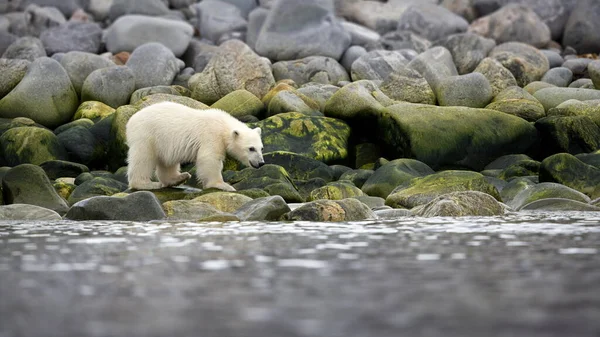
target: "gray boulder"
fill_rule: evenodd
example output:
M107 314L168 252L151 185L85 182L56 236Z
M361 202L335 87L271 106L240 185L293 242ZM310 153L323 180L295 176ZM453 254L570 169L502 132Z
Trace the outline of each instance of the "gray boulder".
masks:
M415 3L406 9L399 18L398 23L397 30L402 31L409 31L426 38L431 41L434 41L452 34L461 33L466 32L469 26L467 20L445 8L431 3L423 2L425 3Z
M15 87L17 86L24 76L30 63L29 61L20 59L8 59L0 58L0 98L4 97L7 94Z
M14 167L7 171L2 180L2 186L5 204L26 204L40 206L54 211L60 214L64 214L69 209L66 201L58 195L44 171L38 166L30 164L23 164Z
M551 69L547 71L541 79L541 81L549 83L554 85L558 87L567 87L571 82L573 78L573 72L569 69L565 67L557 67Z
M459 74L466 74L472 72L496 45L495 41L473 33L464 33L460 34L454 34L437 41L435 44L447 48L452 55Z
M136 81L134 73L128 66L114 66L112 67L101 68L92 72L85 80L82 86L81 93L82 101L100 101L114 108L124 105L129 103L130 97L136 88Z
M104 40L107 50L114 54L123 51L131 52L140 46L151 42L160 43L170 49L175 56L179 57L183 55L189 45L194 33L194 27L183 21L164 18L139 15L127 15L118 18L115 22L106 29L104 36Z
M102 33L101 27L95 23L70 22L48 29L41 33L40 38L48 55L52 55L56 53L66 53L72 51L80 51L92 53L98 53L101 47Z
M400 51L375 50L363 55L353 62L351 68L351 76L353 81L364 80L376 80L383 81L392 73L397 70L405 67L409 61Z
M15 35L6 31L0 30L0 55L4 54L4 53L9 46L19 38Z
M84 82L91 73L98 69L115 66L114 62L110 61L108 58L91 53L78 51L73 51L67 53L60 58L60 63L67 72L75 90L79 96ZM106 82L112 84L114 82Z
M389 75L380 85L380 90L390 98L397 101L402 101L414 103L429 104L436 105L436 96L426 79L416 71L407 67L402 67Z
M181 60L177 59L171 50L160 43L153 42L147 43L136 48L130 56L126 64L132 71L135 77L136 89L161 85L171 85L175 77L185 65Z
M426 217L439 217L478 216L496 216L505 214L507 208L489 194L477 191L458 191L444 194L432 200L428 203L420 207L415 208L412 213L417 216Z
M270 11L269 9L262 7L257 7L249 13L248 19L248 23L246 33L246 43L253 49L255 49L255 45L263 25Z
M376 43L381 38L380 34L373 30L353 22L343 21L341 23L345 30L350 34L351 38L351 46L366 46L370 44Z
M34 205L22 204L10 204L12 205L0 206L0 220L33 220L56 221L62 220L62 217L55 211L47 208Z
M246 203L235 211L235 215L243 221L276 221L280 219L282 215L291 211L290 208L282 197L278 195L272 196L255 199Z
M445 47L437 46L439 47L434 47L420 54L408 63L407 67L416 71L424 77L435 92L441 83L441 80L447 77L458 75L458 72L453 60L451 53Z
M575 49L579 54L590 53L596 53L600 48L600 37L597 33L600 29L600 2L593 0L579 0L576 6L573 10L566 24L562 42L564 46L569 46Z
M139 191L123 197L98 196L83 200L76 203L71 207L65 216L66 219L75 220L111 220L134 221L141 221L160 220L166 218L165 214L157 197L152 193L148 191Z
M74 11L80 8L84 7L87 1L79 0L24 0L12 1L12 0L8 2L14 2L13 6L17 6L14 10L21 10L25 9L29 7L33 4L35 5L52 7L60 11L64 16L68 17L72 15Z
M538 100L539 100L547 111L552 108L556 107L567 100L574 99L582 101L600 99L600 91L594 89L568 88L551 87L538 90L532 95Z
M47 56L46 52L42 43L40 39L35 37L27 36L18 39L7 47L2 56L2 58L15 59L22 59L30 61L33 61L38 58L42 57Z
M279 0L274 4L263 25L257 39L255 46L257 53L274 60L290 60L303 58L309 56L327 56L339 60L350 44L351 38L335 16L333 2L332 0L307 0L303 1L289 0Z
M509 69L516 79L519 86L523 87L532 82L540 80L545 73L549 70L549 64L548 60L543 53L534 47L520 42L507 42L497 46L490 52L489 56L500 62L505 68Z
M194 6L197 14L197 22L196 26L202 37L210 40L216 43L223 35L235 32L244 32L247 28L248 24L241 11L238 7L225 1L215 0L204 0Z
M483 108L490 102L493 97L493 92L488 80L482 73L474 72L469 74L447 77L441 80L435 92L439 106L462 106L476 108Z
M137 14L149 16L157 16L169 14L169 10L165 1L161 0L113 0L108 13L108 17L110 21L114 21L123 16L133 14Z
M29 36L38 37L40 33L49 28L58 26L66 22L65 16L55 7L51 6L46 7L42 7L35 4L31 4L20 8L23 12L18 12L8 13L7 16L11 22L10 31L16 35L21 36Z
M350 79L345 69L335 60L329 57L317 56L313 56L293 61L280 61L273 64L272 69L275 81L286 79L290 79L300 86L310 82L325 84L331 84L335 85L342 81L349 81Z
M24 77L10 93L0 100L0 117L8 118L27 117L49 128L53 128L70 120L78 107L79 101L77 94L65 69L55 60L42 56L31 63Z
M485 57L474 70L473 72L481 73L487 78L490 85L492 89L492 95L495 96L507 88L518 85L517 81L512 73L499 62L493 58Z
M377 196L385 199L396 187L409 180L416 177L420 177L435 173L429 166L417 160L405 158L393 160L378 168L365 182L361 188L363 192L371 196Z
M589 63L587 68L589 76L591 79L596 89L600 89L600 59Z

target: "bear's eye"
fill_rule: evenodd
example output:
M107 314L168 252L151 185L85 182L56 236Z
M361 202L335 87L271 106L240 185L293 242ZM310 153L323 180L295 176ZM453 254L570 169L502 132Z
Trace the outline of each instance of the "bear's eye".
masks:
M256 151L255 147L250 147L249 150L251 152L255 152Z

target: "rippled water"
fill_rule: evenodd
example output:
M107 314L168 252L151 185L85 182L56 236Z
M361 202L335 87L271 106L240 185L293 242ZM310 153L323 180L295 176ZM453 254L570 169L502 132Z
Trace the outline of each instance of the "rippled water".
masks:
M0 336L262 336L398 336L399 331L411 336L600 336L600 213L563 212L559 213L523 213L500 217L416 218L338 223L294 222L115 222L0 222Z

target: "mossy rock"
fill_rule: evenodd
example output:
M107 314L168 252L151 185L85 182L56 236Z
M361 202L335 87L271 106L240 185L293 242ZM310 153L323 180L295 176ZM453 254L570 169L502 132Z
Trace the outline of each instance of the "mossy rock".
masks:
M340 181L336 181L316 189L311 192L307 200L311 201L323 199L334 200L341 200L347 198L359 196L363 196L364 194L360 189L350 182Z
M53 184L54 189L55 189L59 196L66 200L68 200L69 197L76 187L76 185L67 181L65 180L67 179L57 179Z
M540 143L544 145L541 150L541 156L546 157L556 153L565 152L573 154L584 153L588 153L600 149L600 127L594 123L590 117L586 116L567 116L565 117L547 117L539 120L534 124L540 135Z
M253 189L257 188L265 190L270 195L280 195L288 202L302 202L303 200L288 173L283 167L271 164L266 164L258 169L248 168L235 173L232 177L227 180L236 190Z
M493 170L497 169L502 170L512 165L524 160L532 160L532 158L525 154L511 154L505 155L497 158L485 166L484 170Z
M303 114L295 112L290 112L273 116L257 123L252 123L251 127L261 127L262 131L262 138L264 146L264 153L276 151L285 151L303 155L326 163L339 162L347 159L348 155L348 144L351 131L350 127L345 122L332 118L317 116L307 116Z
M79 119L86 118L93 121L97 121L105 118L111 116L117 110L104 103L97 101L86 101L81 103L73 116L73 120L77 120Z
M495 186L488 182L482 174L476 172L466 171L448 170L429 175L422 177L416 177L402 184L392 191L386 199L386 205L396 208L411 208L428 203L432 200L441 195L452 192L465 191L478 191L489 194L497 200L500 200L500 196Z
M313 190L320 188L328 184L324 179L320 178L313 178L308 180L294 180L294 184L302 197L303 200L307 200Z
M208 217L222 214L223 213L213 206L207 203L201 201L187 200L172 200L162 203L162 207L166 215L168 220L188 220L192 221L197 220L204 219Z
M347 180L352 182L357 188L361 188L368 179L374 174L374 170L360 169L354 169L356 170L351 170L344 173L340 176L339 180Z
M94 178L83 183L77 186L68 199L70 206L82 200L96 196L111 196L114 194L125 191L127 189L127 185L114 179L99 177L94 177Z
M211 205L220 211L230 213L234 212L239 208L248 202L252 200L252 198L238 193L226 192L216 192L203 195L192 199L194 201L198 201L207 203Z
M37 123L31 119L26 117L19 117L15 118L0 118L0 136L6 131L13 128L20 127L36 127L45 128L45 127Z
M308 180L314 178L322 178L327 182L334 181L333 171L330 167L322 162L307 156L301 155L295 153L282 151L275 151L273 152L265 153L263 157L266 163L278 165L284 168L291 178L295 180Z
M323 116L319 109L320 108L318 104L308 97L294 90L279 91L275 96L271 98L267 108L267 116L273 116L282 113L293 112L297 112L308 115Z
M557 107L549 109L547 115L550 116L586 116L590 117L595 124L600 127L600 100L581 101L573 99L570 99L558 105Z
M360 168L365 165L373 163L382 156L382 151L381 147L377 144L373 143L360 143L355 146L355 167Z
M572 188L556 183L550 183L546 182L537 184L523 190L516 195L508 204L508 206L517 211L526 205L537 200L552 198L558 198L569 199L581 202L588 203L591 201L590 197Z
M170 187L152 190L149 191L154 194L157 198L161 204L168 201L185 199L188 200L193 199L205 193L203 190L191 187L185 186L176 186L174 187ZM133 191L128 189L127 191Z
M366 80L359 80L346 85L337 91L325 104L324 112L326 116L337 118L347 121L353 121L358 122L366 120L371 120L379 117L381 111L386 107L393 104L395 102L384 94L372 81Z
M528 204L521 207L521 211L535 211L558 212L570 211L585 212L600 212L600 207L577 201L568 199L560 198L547 198L534 201Z
M528 179L523 177L518 177L509 181L500 192L501 200L506 204L510 204L517 194L518 195L522 190L529 189L537 184Z
M262 189L256 188L251 188L249 189L241 190L236 192L236 193L250 197L252 199L256 199L261 198L268 197L271 195Z
M282 216L284 220L295 221L330 222L353 221L372 219L377 218L368 206L356 199L350 198L341 200L318 200L307 203Z
M374 172L365 182L361 187L362 191L371 196L376 196L385 198L399 185L413 178L424 176L435 173L429 166L419 161L413 159L401 158L385 163Z
M555 182L567 186L583 193L594 199L600 197L600 169L591 165L586 164L572 155L565 153L561 153L549 157L543 160L540 167L539 178L541 182Z
M292 91L297 90L295 86L289 83L283 82L285 81L280 81L264 95L261 101L262 101L265 107L269 105L271 100L279 93L285 91Z
M508 99L506 100L494 101L486 106L486 109L490 109L500 111L512 115L520 117L530 122L534 122L546 116L546 113L542 105L538 102L534 102L529 100L523 99Z
M234 91L226 95L213 104L211 108L220 109L227 112L235 117L239 117L248 115L255 116L260 116L265 108L265 106L260 99L250 92L242 89Z
M35 127L17 127L4 132L0 137L0 154L4 159L8 166L15 166L26 163L37 165L50 160L67 160L67 155L66 151L59 141L56 135L50 131L46 129Z
M135 104L140 100L148 96L158 94L165 94L177 96L182 96L189 97L191 93L190 93L189 89L176 85L174 86L160 85L156 86L141 88L133 92L130 98L130 104Z
M485 165L494 159L506 154L526 152L537 141L537 131L531 124L521 118L494 110L463 107L442 107L427 105L407 103L398 103L385 109L379 122L380 137L387 150L391 155L402 158L414 158L436 169L447 167L465 167L478 171L482 170Z
M459 192L453 192L441 195L420 207L416 207L412 213L417 216L428 217L448 217L471 216L496 216L505 214L506 208L493 197L486 193L475 191L461 191Z
M533 160L523 160L512 165L504 169L498 176L498 178L507 181L515 177L530 176L537 176L539 172L540 162Z

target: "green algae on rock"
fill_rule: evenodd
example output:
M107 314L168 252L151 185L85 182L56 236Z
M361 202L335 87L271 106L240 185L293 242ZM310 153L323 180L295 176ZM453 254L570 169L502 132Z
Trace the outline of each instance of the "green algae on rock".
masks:
M435 173L429 166L417 160L405 158L397 159L384 164L373 173L362 186L362 191L369 195L385 198L399 185L413 178L427 175Z
M320 161L310 157L291 152L283 151L274 151L263 154L264 159L266 163L278 165L284 168L291 178L295 180L307 180L315 178L321 178L327 182L334 181L333 171L329 166Z
M259 116L263 111L265 107L262 101L249 91L241 89L242 90L236 90L226 95L213 104L211 108L220 109L227 112L235 117L239 117L248 115L255 116Z
M522 207L532 202L543 199L552 198L556 198L569 199L581 202L588 203L590 202L590 198L583 193L564 185L558 183L545 182L536 184L524 189L513 197L514 198L507 203L515 211L521 210Z
M334 200L341 200L347 198L366 195L361 190L350 182L340 181L335 181L337 182L332 182L326 185L313 190L310 194L307 200L311 201L323 199Z
M291 211L283 216L283 220L294 221L324 221L329 222L352 221L372 219L377 217L368 206L356 199L352 198L339 200L325 200L325 199L309 202Z
M417 216L429 217L444 216L494 216L506 214L506 206L504 206L489 194L477 191L461 191L457 192L453 192L441 195L422 206L416 207L412 213Z
M89 119L95 122L99 120L110 116L115 113L116 109L109 106L104 103L97 101L85 101L79 105L73 117L73 120L83 119L84 118Z
M567 186L583 193L594 199L600 197L600 169L591 165L586 164L573 155L566 153L559 153L546 158L541 163L539 176L540 182L555 182Z
M38 165L46 161L53 160L67 160L67 155L66 151L59 141L56 135L49 130L37 127L26 127L16 127L8 130L0 136L0 154L9 166L15 166L27 163Z

